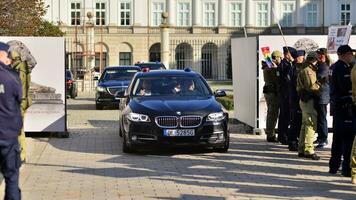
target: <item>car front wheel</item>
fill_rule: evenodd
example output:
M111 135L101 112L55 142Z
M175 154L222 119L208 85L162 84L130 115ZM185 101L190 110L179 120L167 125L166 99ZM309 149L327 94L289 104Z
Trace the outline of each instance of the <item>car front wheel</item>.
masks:
M103 109L103 105L98 103L96 103L96 110L102 110Z
M125 134L124 133L123 138L122 151L125 153L133 153L134 151L130 144L128 144Z
M225 141L223 146L222 147L218 147L214 148L214 151L222 153L224 153L228 152L229 146L229 140L230 140L229 138L229 134L227 134L227 137Z

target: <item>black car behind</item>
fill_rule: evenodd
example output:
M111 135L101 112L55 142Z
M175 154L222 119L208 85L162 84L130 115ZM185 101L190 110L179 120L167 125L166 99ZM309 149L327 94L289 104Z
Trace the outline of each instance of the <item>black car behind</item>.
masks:
M158 70L162 70L166 69L165 65L163 63L159 62L140 62L142 63L137 63L134 65L140 67L142 71L147 71Z
M98 84L96 90L96 109L101 110L105 105L114 104L118 104L119 100L115 99L115 95L117 92L124 91L128 86L132 78L135 74L136 72L140 71L140 67L130 66L119 66L117 67L106 67L101 76L98 82Z
M127 91L118 93L118 97L126 99L120 104L126 104L119 119L120 135L123 136L123 152L132 152L137 148L149 145L190 146L201 145L207 147L212 147L217 151L224 152L228 150L229 146L228 119L228 115L223 109L220 103L216 102L216 97L222 96L226 95L224 91L217 91L214 95L205 80L200 74L187 70L162 70L144 73L142 72L136 74Z

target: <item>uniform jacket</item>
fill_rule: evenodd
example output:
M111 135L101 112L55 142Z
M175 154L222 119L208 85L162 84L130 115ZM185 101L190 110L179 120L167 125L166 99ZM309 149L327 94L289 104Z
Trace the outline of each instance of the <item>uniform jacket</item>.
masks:
M0 62L0 140L12 139L16 138L20 133L22 126L22 120L20 106L21 101L22 97L22 90L21 83L17 74L12 69Z
M352 89L352 95L354 104L356 105L356 64L355 64L352 69L351 73Z
M303 64L301 63L294 63L292 67L290 68L289 72L290 82L289 93L290 105L291 109L295 109L299 108L299 96L297 92L297 78L298 74L301 70L303 68Z
M310 93L315 94L317 94L320 88L320 86L317 82L316 70L313 66L309 64L305 64L305 68L302 69L298 75L297 80L297 91L299 92L303 90L305 90Z
M278 68L279 74L279 84L280 88L279 90L282 97L287 98L289 97L289 93L290 81L291 81L289 75L288 75L290 70L292 67L292 63L288 61L285 59L283 59L280 64Z
M328 104L330 101L330 96L329 77L329 66L325 63L319 63L317 73L317 79L320 80L324 79L327 81L319 81L323 83L321 84L318 99L318 103L321 104Z
M333 64L332 69L332 74L330 84L330 93L331 99L333 102L335 106L341 105L339 106L341 106L348 103L352 103L352 93L351 72L352 67L348 64L347 64L340 60L337 61L337 62Z
M264 89L264 93L278 93L279 85L279 73L277 68L271 68L265 67L263 68L264 82L265 82Z
M32 102L31 95L30 97L29 91L31 79L31 72L29 67L28 66L26 61L22 61L20 55L15 51L13 51L12 54L12 58L13 62L12 67L18 72L22 85L22 89L23 93L21 105L22 109L25 110L29 107L31 106Z

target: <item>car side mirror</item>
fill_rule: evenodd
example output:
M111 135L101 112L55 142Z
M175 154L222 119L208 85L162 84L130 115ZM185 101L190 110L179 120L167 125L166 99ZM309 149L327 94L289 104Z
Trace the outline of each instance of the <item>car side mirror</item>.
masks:
M118 99L126 98L128 96L127 91L127 89L125 89L125 90L117 92L115 95L115 100L120 100Z
M222 97L226 96L226 94L224 90L217 90L214 92L214 96L217 97Z

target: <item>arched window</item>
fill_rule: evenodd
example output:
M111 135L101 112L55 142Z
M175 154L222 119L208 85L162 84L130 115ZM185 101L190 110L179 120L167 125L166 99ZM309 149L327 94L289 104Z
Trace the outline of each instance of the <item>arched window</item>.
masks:
M215 44L211 43L207 43L202 47L201 64L202 70L201 68L201 73L206 79L210 79L213 78L212 74L214 65L216 68L217 66L217 47Z
M177 69L184 69L188 67L193 67L193 51L192 46L186 43L182 43L178 45L176 49L176 57L175 55Z

